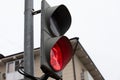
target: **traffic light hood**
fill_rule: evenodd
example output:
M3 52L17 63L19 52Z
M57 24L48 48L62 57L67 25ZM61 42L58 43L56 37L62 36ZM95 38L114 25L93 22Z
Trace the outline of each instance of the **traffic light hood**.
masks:
M50 31L52 32L54 36L59 36L65 34L66 32L69 28L71 24L71 16L66 6L64 5L61 5L53 7L48 7L45 12L46 14L46 20L48 21L46 21L48 25L46 26L49 26Z

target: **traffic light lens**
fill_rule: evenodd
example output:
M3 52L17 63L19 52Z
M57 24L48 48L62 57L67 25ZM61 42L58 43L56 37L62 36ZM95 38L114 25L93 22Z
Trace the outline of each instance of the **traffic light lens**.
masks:
M56 71L59 71L63 69L70 60L73 55L73 50L70 42L68 38L64 36L60 38L55 44L55 46L54 44L50 51L50 64L52 68Z
M60 48L58 44L55 44L53 48L51 50L50 55L50 59L51 57L50 62L51 64L54 69L54 70L58 71L62 69L62 53Z

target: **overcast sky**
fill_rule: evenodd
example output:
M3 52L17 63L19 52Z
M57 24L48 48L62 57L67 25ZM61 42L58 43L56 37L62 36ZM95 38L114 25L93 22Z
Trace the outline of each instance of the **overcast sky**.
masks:
M120 0L47 0L50 5L52 6L60 4L65 4L68 8L70 11L72 18L72 22L71 26L69 30L66 34L69 38L75 37L79 37L80 38L79 40L95 64L106 80L120 80L120 54L120 35L119 37L120 31ZM1 0L0 3L0 51L4 56L9 55L23 51L24 37L24 0ZM34 46L35 48L40 46L40 14L34 16ZM34 9L36 10L40 9L41 4L41 0L34 0Z

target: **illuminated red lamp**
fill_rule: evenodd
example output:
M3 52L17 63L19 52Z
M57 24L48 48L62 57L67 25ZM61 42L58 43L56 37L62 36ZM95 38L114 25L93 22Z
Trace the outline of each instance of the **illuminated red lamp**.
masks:
M64 68L66 65L70 60L73 55L73 51L70 41L67 37L63 36L53 45L53 46L50 52L50 64L52 68L56 71L61 71L63 68L64 70Z

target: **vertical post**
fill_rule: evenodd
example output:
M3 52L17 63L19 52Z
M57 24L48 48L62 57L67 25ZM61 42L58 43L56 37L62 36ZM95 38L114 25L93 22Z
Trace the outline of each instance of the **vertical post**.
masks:
M25 0L25 5L24 20L24 71L29 74L33 76L34 74L34 58L33 47L34 49L33 42L33 17L32 13L33 5L33 0ZM26 77L25 76L25 80L32 80L30 79Z

